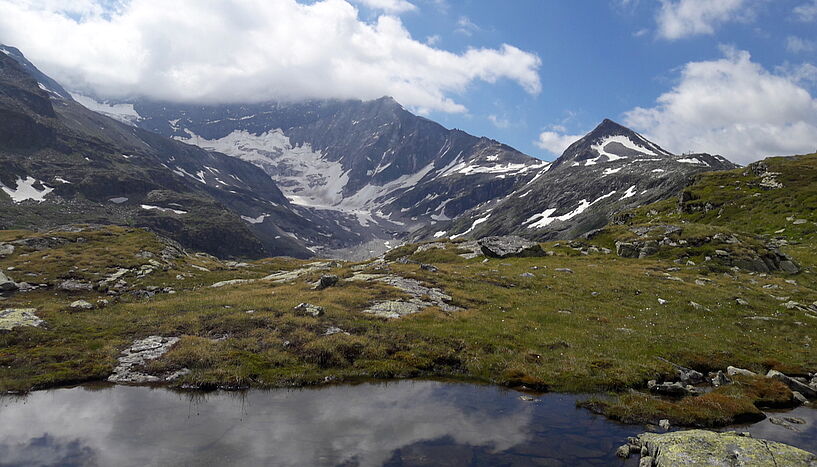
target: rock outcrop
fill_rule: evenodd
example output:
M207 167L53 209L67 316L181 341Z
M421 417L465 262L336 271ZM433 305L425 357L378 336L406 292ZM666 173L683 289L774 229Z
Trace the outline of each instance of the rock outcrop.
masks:
M140 367L146 364L148 361L157 359L166 353L179 341L178 337L150 336L144 339L134 341L130 347L124 350L118 360L118 364L115 368L113 373L108 379L109 382L120 383L128 383L137 384L155 382L161 382L163 378L140 371Z
M0 292L8 292L15 291L19 289L19 285L10 278L4 274L5 273L0 272Z
M530 241L518 236L495 236L491 237L480 238L477 242L485 256L496 258L523 257L545 256L545 252L538 243Z
M641 460L639 465L648 467L707 466L758 466L817 467L817 455L782 443L753 438L747 433L728 432L720 433L703 430L690 430L662 434L646 433L628 441L628 450L632 452L634 447L640 446Z

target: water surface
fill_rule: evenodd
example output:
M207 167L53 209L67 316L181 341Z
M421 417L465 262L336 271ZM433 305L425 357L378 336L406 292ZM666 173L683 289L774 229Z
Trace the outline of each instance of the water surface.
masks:
M634 459L624 463L614 457L615 449L629 437L644 431L644 427L621 425L575 407L575 395L547 394L532 402L520 400L520 393L492 386L424 381L399 381L312 389L206 393L179 393L164 389L119 386L70 388L35 392L25 397L0 397L0 466L35 465L229 465L317 466L515 465L638 465ZM765 421L742 429L759 436L786 442L808 449L817 444L817 410L802 408L784 415L808 419L797 433Z

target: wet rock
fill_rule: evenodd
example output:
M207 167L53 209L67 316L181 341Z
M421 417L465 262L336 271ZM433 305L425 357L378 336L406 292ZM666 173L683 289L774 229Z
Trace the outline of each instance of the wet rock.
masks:
M481 249L482 253L489 257L499 258L545 256L545 252L538 243L530 241L518 236L500 236L498 237L486 237L478 240L477 242Z
M293 308L297 313L311 316L316 317L322 316L325 312L325 309L323 307L314 305L307 303L301 303Z
M680 382L664 382L660 384L653 380L648 382L648 389L651 393L675 397L683 397L693 395L697 395L697 391L692 386L684 384Z
M166 353L179 341L179 337L150 336L144 339L134 341L130 347L124 350L118 359L118 364L113 373L107 380L116 383L131 383L136 384L160 381L162 378L139 371L139 368L151 360L155 360Z
M777 466L796 466L813 467L817 466L817 457L813 454L786 444L760 439L755 439L746 434L731 432L720 433L703 430L689 430L662 434L646 433L639 435L642 446L642 464L645 458L649 458L649 466L662 467L686 465L691 466L758 466L762 465Z
M45 322L35 315L36 309L32 308L22 308L20 309L12 308L0 311L0 330L10 330L16 327L22 327L26 326L35 327L39 327Z
M713 386L717 387L725 385L730 383L731 381L726 374L725 375L723 371L719 370L715 373L710 373L710 380Z
M15 291L19 289L19 285L6 275L2 272L0 272L0 292L8 292Z
M331 274L324 274L326 275L321 275L320 279L315 283L313 285L313 290L322 290L334 286L338 283L339 279L337 275Z
M801 425L807 423L804 419L796 417L771 417L767 420L771 423L793 431L800 431L795 425Z
M58 289L62 291L71 292L89 292L94 289L94 285L88 282L79 281L79 280L70 279L64 281L58 285Z
M84 300L78 300L73 302L69 305L71 309L76 310L88 310L93 309L93 305L90 303Z
M773 378L786 384L792 391L796 391L800 393L804 396L810 399L814 399L817 398L817 390L804 383L803 383L776 370L770 370L765 377L769 378Z

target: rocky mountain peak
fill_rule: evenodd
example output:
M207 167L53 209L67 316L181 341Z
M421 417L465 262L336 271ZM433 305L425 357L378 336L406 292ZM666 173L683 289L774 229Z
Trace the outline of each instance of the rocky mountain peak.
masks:
M582 138L568 147L562 155L554 163L554 168L561 166L594 165L599 163L612 162L624 159L659 159L672 158L673 154L665 150L636 132L609 119L604 119L597 127Z

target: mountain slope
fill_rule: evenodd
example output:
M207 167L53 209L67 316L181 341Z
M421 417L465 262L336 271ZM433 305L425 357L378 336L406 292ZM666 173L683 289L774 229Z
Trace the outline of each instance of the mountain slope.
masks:
M41 73L14 48L2 45L0 56L0 167L0 225L4 228L36 228L76 222L111 223L149 227L188 246L221 256L257 257L274 255L311 256L303 240L288 232L307 232L316 237L326 232L315 231L314 223L293 211L288 201L270 178L255 166L231 157L174 141L144 130L125 125L87 109L74 101L64 89ZM254 222L258 218L272 222Z
M690 175L704 171L731 169L736 166L722 157L705 154L674 155L629 129L606 119L596 128L571 146L552 164L507 197L483 204L451 222L420 230L413 236L418 239L448 236L477 238L483 236L513 233L536 239L573 238L591 230L605 226L616 212L637 207L671 196L685 186Z
M481 203L509 194L518 185L530 179L547 164L490 139L476 137L458 130L449 130L436 123L408 112L392 99L386 97L372 101L315 101L296 104L270 103L247 105L188 106L164 103L136 102L134 108L140 117L135 123L140 127L205 148L218 150L258 165L270 175L293 202L316 212L340 213L357 220L359 226L343 225L348 228L372 227L381 231L376 235L386 239L431 223L450 219Z

